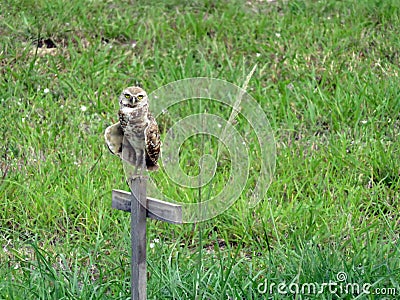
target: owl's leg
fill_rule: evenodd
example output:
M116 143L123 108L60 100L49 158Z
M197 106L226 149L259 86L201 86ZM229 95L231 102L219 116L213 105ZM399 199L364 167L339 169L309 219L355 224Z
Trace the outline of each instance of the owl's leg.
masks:
M141 163L140 170L140 174L139 174L141 178L143 175L143 171L145 170L146 166L145 151L146 150L141 150L140 157Z
M139 152L138 150L136 157L136 161L134 175L135 177L138 176L142 177L144 168L146 168L145 151L146 150L140 150Z

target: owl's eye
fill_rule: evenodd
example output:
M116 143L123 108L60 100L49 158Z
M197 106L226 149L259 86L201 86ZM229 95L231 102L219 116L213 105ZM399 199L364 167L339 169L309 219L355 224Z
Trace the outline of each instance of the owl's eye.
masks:
M131 95L127 94L124 94L124 97L127 99L131 99Z
M138 95L137 98L139 100L141 100L145 97L142 95Z

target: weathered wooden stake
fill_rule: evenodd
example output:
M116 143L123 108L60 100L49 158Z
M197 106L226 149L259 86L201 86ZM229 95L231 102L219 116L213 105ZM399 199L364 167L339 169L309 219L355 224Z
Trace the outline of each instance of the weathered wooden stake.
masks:
M147 273L146 268L146 217L176 224L182 224L182 206L152 198L147 198L146 193L146 188L147 178L142 176L130 179L129 185L131 189L131 193L119 190L112 190L112 207L119 210L126 211L131 213L131 241L132 245L131 268L131 300L146 300Z
M146 299L146 286L147 282L146 259L146 207L142 205L146 205L146 183L147 179L144 177L136 177L131 179L130 186L133 198L131 202L131 243L132 247L131 262L131 300L142 300Z

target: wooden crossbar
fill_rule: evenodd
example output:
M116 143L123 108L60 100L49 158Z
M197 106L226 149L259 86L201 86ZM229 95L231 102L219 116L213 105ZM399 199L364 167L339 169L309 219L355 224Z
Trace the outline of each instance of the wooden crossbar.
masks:
M159 220L175 224L182 224L182 206L177 204L166 202L158 199L147 197L147 217L153 219ZM131 212L131 202L133 198L132 193L123 190L113 189L112 192L112 208L123 211L127 212Z

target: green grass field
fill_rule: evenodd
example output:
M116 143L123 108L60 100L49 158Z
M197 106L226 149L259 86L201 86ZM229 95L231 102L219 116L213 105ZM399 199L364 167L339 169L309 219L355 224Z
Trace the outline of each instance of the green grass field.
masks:
M400 2L396 0L340 1L290 1L271 3L264 1L165 1L138 2L122 1L9 1L0 2L0 131L2 135L0 166L0 299L130 299L130 219L128 214L111 209L111 189L116 188L128 190L120 160L106 150L103 135L105 128L117 120L117 97L124 87L140 82L148 92L176 80L198 76L220 78L242 87L253 66L258 65L246 89L261 105L268 117L276 139L276 172L266 196L254 210L247 210L245 195L222 215L202 223L177 225L148 220L148 299L394 299L400 292L400 78ZM181 154L194 159L202 154L200 138L188 142ZM336 293L325 287L322 293L300 291L303 284L317 283L320 291L322 283L337 282ZM368 294L346 291L344 287L347 283L370 286ZM176 118L196 112L195 104L176 108ZM162 190L186 196L174 186L160 182ZM286 294L278 293L279 283L291 288ZM208 113L216 113L221 108L209 106ZM170 122L160 120L160 126L166 130ZM189 173L198 171L194 165L185 167ZM337 277L343 271L347 278L340 282ZM228 169L217 176L222 181Z

